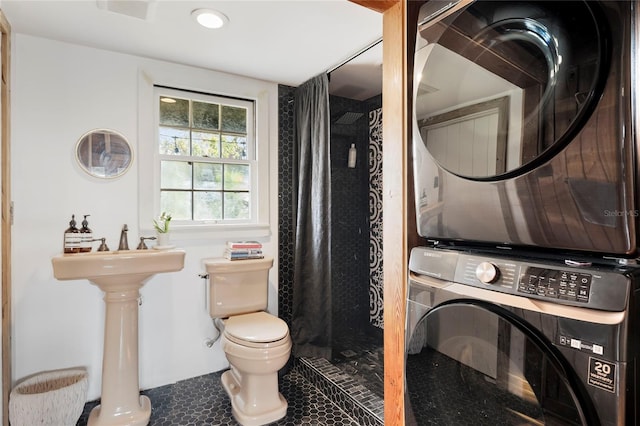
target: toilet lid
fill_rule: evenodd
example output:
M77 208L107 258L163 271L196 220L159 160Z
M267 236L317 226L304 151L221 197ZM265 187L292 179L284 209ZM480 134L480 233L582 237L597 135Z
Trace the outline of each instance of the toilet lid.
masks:
M288 327L286 323L279 318L265 312L257 312L253 313L234 316L229 317L225 323L225 333L233 338L248 342L263 343L274 342L282 339L288 335Z

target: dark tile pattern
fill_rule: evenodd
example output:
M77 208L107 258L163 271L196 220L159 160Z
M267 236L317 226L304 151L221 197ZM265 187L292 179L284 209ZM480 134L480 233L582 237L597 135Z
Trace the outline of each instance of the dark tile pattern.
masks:
M381 399L384 397L384 374L383 370L384 364L383 343L383 330L372 325L364 329L352 330L350 332L337 336L334 348L334 355L331 362L345 373L351 375L354 380L364 386Z
M358 424L364 426L380 426L384 424L383 415L384 406L383 399L374 394L350 375L323 358L316 358L306 357L299 360L301 374L318 388L334 403L338 405L357 420Z
M341 327L347 326L358 328L367 326L369 322L369 250L368 159L368 105L364 102L336 96L330 96L331 190L331 212L332 216L331 243L331 258L333 329L334 337L341 334ZM355 168L347 168L348 153L352 143L357 148L357 159ZM346 113L355 113L361 116L352 124L340 124L339 120Z
M370 242L371 234L378 235L382 230L381 206L374 199L380 199L382 189L377 180L371 180L370 173L381 168L381 122L379 110L383 102L380 95L364 102L332 96L330 100L331 119L332 201L333 220L332 263L333 323L334 346L332 364L325 360L315 360L325 368L313 368L304 360L298 360L299 369L333 401L357 418L359 425L380 425L383 421L382 293L381 289L382 253L379 242ZM295 187L295 146L293 117L295 88L279 85L279 195L279 316L291 325L293 290L294 230L295 217L292 203ZM347 168L348 151L352 142L357 145L358 155L355 169ZM345 112L363 113L352 125L336 123ZM372 148L372 137L376 145Z
M343 325L363 327L370 323L381 326L381 292L376 289L376 295L370 295L370 213L369 172L371 168L369 112L380 108L382 101L381 95L366 101L358 101L331 95L330 100L331 127L332 215L332 271L333 329L335 334L341 334L339 327ZM279 190L278 194L279 222L279 316L290 325L292 312L294 241L295 213L293 209L293 201L295 186L295 172L294 87L279 85L279 135L278 158ZM355 170L347 168L348 149L353 142L357 147L358 157ZM363 113L362 117L352 124L336 123L345 112ZM373 261L377 274L381 274L381 258ZM375 319L370 320L371 304L375 305ZM382 161L379 148L373 160ZM377 251L377 256L381 256L381 251Z
M382 108L379 107L369 111L369 156L368 160L369 174L369 215L370 219L369 240L369 272L370 276L369 291L369 301L370 305L369 320L376 327L383 328L383 234L383 216L382 159Z
M232 416L230 401L221 384L220 379L222 371L167 385L141 392L151 398L152 408L149 426L202 426L207 425L232 426L239 425ZM294 367L280 378L280 391L288 402L287 417L277 422L271 423L271 426L325 425L359 426L358 422L342 410L323 394L305 378L298 367ZM98 402L86 403L83 413L76 426L86 426L90 411Z
M282 85L278 86L279 121L278 170L278 205L279 217L278 254L279 258L278 267L279 279L278 302L279 315L290 327L292 318L293 283L294 267L294 252L295 218L293 209L294 179L295 146L293 117L294 111L294 96L295 88Z

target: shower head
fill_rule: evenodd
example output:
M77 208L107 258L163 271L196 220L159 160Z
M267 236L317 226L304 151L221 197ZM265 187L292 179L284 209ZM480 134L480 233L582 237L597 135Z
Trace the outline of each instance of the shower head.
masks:
M335 122L335 124L342 124L349 125L353 124L364 115L364 113L356 112L345 112L343 115L338 118Z

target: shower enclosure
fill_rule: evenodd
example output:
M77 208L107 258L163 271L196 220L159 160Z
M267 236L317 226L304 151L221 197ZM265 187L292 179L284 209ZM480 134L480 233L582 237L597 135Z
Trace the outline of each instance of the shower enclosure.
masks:
M369 155L381 152L379 147L369 147L377 142L372 139L379 116L376 112L381 106L381 96L365 101L359 101L330 95L331 127L332 237L332 262L333 344L332 363L355 377L381 397L383 393L382 356L382 314L381 259L375 258L382 255L380 248L381 240L381 203L377 202L376 190L381 190L380 185L373 186L370 172L380 159ZM355 168L349 168L347 162L348 154L352 143L358 149Z
M381 116L382 97L378 96L362 101L330 95L331 223L331 252L332 334L332 357L327 360L311 360L310 363L330 363L331 371L348 375L353 381L367 389L380 400L380 410L382 410L383 384L382 261ZM293 167L295 143L294 137L293 100L294 87L279 86L279 97L279 316L290 324L292 317L293 273L295 216L292 200L294 185ZM348 167L349 148L353 144L357 152L355 168Z

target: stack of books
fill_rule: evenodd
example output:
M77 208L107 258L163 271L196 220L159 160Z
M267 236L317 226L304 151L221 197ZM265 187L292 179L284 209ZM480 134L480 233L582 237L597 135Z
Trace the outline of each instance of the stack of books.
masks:
M255 241L228 241L224 256L226 259L233 260L260 259L264 257L262 250L262 243Z

